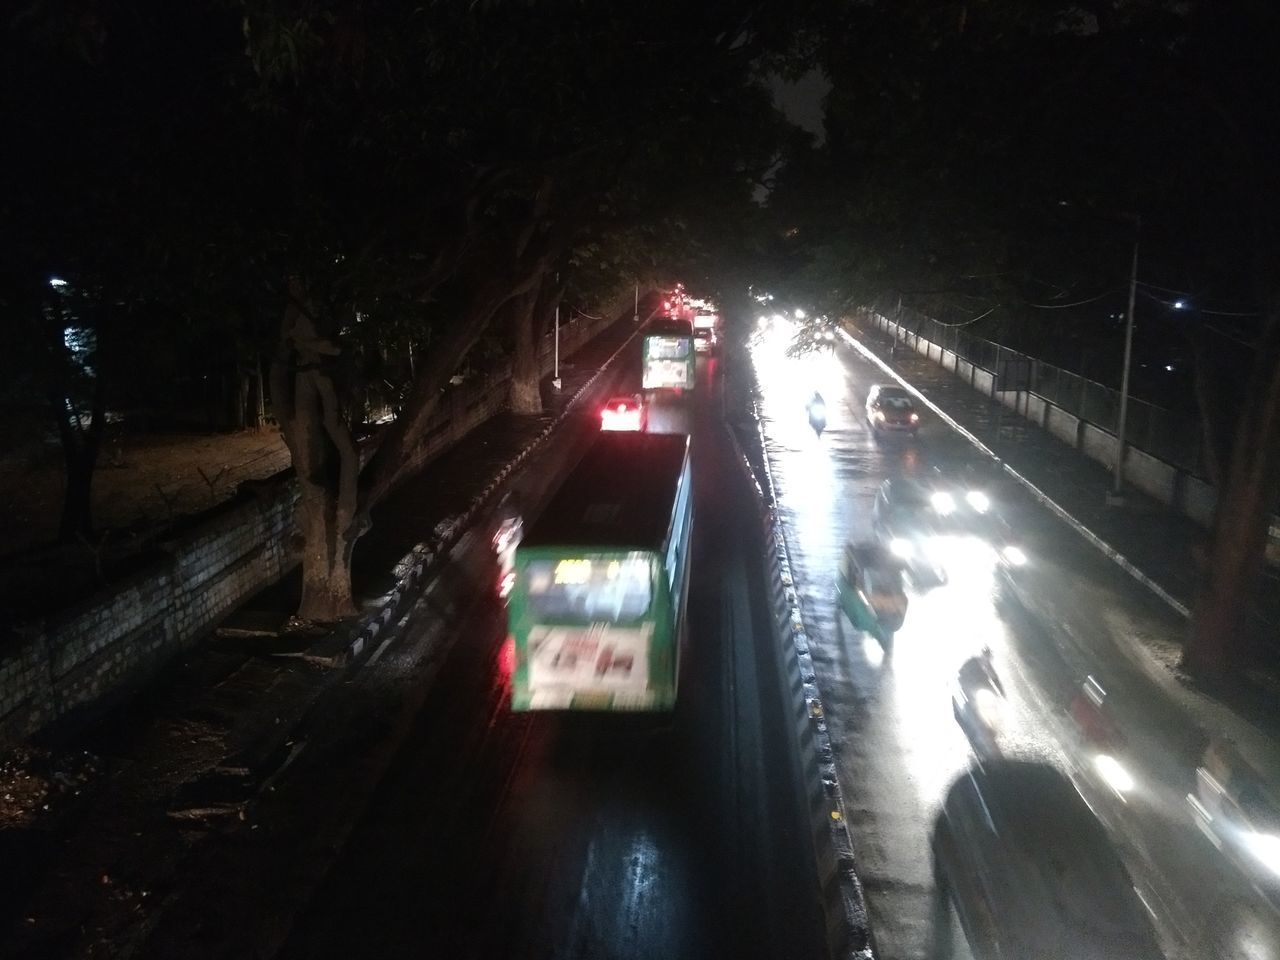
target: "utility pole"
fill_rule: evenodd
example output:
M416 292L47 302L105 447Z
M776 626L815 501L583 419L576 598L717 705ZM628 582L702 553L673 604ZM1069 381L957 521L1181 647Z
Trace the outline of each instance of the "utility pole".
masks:
M1123 489L1127 418L1136 290L1140 227L1141 221L1139 216L1135 220L1135 232L1126 324L1119 412L1117 430L1116 457L1113 488L1107 496L1107 505L1120 505L1124 503Z
M562 387L562 383L559 372L560 315L560 307L558 299L555 307L554 332L554 367L552 384L555 390L559 391ZM557 272L556 277L556 281L557 289L559 286L559 278Z

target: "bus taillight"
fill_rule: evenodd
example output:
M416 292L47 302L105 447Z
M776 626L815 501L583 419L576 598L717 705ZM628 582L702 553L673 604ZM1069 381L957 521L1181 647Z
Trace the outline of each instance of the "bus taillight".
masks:
M508 634L501 646L498 658L498 665L501 676L509 677L513 674L516 663L516 654L515 639L513 635Z

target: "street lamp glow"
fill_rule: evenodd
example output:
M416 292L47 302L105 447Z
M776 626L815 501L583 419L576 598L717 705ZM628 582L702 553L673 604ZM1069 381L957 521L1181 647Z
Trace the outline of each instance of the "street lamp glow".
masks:
M797 308L794 312L795 317L798 319L804 319L806 315L802 309Z
M1186 301L1182 299L1179 299L1174 302L1173 307L1178 310L1186 309L1188 305Z
M67 281L59 277L49 277L49 284L52 289L61 289L67 287Z

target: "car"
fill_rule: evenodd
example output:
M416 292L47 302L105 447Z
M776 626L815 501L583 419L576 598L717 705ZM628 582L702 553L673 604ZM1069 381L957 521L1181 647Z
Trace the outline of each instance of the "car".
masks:
M695 352L700 353L713 353L718 343L718 338L714 329L709 327L695 327L694 332L694 340Z
M929 487L909 477L886 479L878 489L872 508L872 527L877 540L893 554L900 558L913 582L920 586L934 585L946 582L947 574L937 549L939 538L942 534L945 502Z
M948 789L937 817L931 841L936 901L933 958L953 957L953 913L975 960L1034 957L1038 960L1159 960L1163 957L1151 917L1106 832L1072 781L1049 763L995 757L974 766Z
M866 402L866 416L873 434L878 436L886 432L906 433L913 436L917 433L920 423L920 417L910 393L904 387L888 384L877 384L870 389Z
M1196 771L1196 791L1186 797L1196 825L1213 844L1244 870L1257 886L1264 887L1272 898L1280 891L1280 804L1272 787L1258 768L1246 760L1238 744L1228 737L1218 736L1210 742Z
M629 394L612 397L601 409L601 429L607 431L644 431L647 427L647 409L640 394Z

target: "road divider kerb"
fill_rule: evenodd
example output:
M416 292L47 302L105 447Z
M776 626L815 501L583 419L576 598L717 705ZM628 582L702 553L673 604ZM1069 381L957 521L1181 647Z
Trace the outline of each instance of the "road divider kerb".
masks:
M766 547L765 571L770 580L771 613L793 703L795 735L798 744L811 825L811 835L826 926L826 936L830 957L846 960L874 960L875 954L863 889L856 874L852 843L847 830L842 799L820 693L817 686L782 525L774 507L775 495L759 414L752 410L764 462L764 477L757 477L732 426L725 427L739 465L755 491L760 508L759 520Z
M903 377L879 356L845 329L840 328L839 333L845 341L917 398L943 422L977 448L1030 493L1032 497L1047 508L1104 555L1184 618L1190 618L1190 609L1087 526L1026 477L1005 461L980 439L960 424L944 410Z

